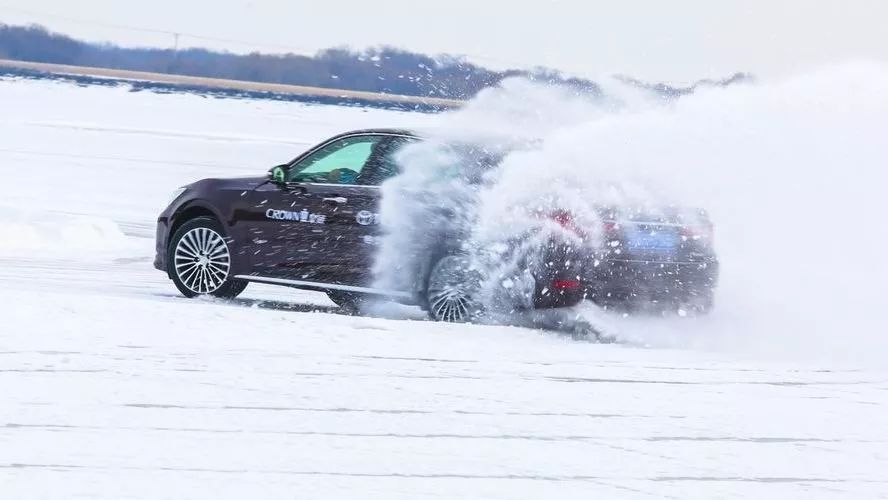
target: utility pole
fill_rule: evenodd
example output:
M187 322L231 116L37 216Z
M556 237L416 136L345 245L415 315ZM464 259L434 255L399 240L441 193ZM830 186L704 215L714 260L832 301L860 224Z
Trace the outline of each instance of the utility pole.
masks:
M172 33L174 40L173 51L168 71L175 73L178 69L178 53L179 45L180 33L174 32Z

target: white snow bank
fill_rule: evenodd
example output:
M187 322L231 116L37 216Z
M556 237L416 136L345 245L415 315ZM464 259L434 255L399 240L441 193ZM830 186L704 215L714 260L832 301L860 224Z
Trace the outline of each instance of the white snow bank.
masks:
M75 215L48 211L42 212L21 210L9 207L0 206L0 232L3 236L0 240L0 255L41 254L39 255L100 254L106 255L134 248L134 242L123 233L116 223L108 219L93 216Z

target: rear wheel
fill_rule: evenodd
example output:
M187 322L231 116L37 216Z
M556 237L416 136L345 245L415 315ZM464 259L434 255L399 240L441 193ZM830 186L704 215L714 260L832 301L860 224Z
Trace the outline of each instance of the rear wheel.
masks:
M463 322L470 321L478 317L483 310L477 300L477 296L480 286L480 273L471 269L469 259L464 256L450 255L442 258L433 265L429 276L426 297L429 315L437 321L456 322Z
M234 298L246 288L247 282L233 279L231 275L231 252L221 224L213 217L196 217L182 225L174 234L168 246L167 260L168 272L178 290L186 297L193 297L201 295L210 295L223 298Z

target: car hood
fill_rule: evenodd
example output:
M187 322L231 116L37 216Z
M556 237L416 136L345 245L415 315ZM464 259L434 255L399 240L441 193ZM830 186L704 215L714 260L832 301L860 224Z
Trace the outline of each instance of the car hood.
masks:
M187 186L189 188L195 188L212 187L216 189L238 189L251 190L268 181L267 176L262 176L252 177L213 178L203 179Z

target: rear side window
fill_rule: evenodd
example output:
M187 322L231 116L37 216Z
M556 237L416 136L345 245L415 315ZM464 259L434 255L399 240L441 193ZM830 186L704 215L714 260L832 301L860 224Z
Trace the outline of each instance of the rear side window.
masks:
M324 146L292 166L289 171L288 182L304 182L354 185L359 183L359 177L370 162L376 152L376 148L385 137L379 136L357 136L340 139Z
M377 185L381 184L390 178L395 176L400 172L400 168L396 161L399 152L405 147L416 142L420 139L409 137L403 137L399 136L389 138L381 149L382 150L374 169L371 171L362 179L364 184Z
M396 160L400 152L407 147L422 142L424 147L413 154L413 162L422 161L424 154L429 167L434 168L435 178L442 180L461 180L471 183L479 183L484 173L492 169L502 161L503 153L489 151L485 147L465 144L425 142L421 138L397 136L390 139L380 148L380 154L373 166L362 180L364 184L380 184L401 173L401 167Z
M493 151L484 146L456 143L441 145L440 154L445 155L451 159L450 163L442 167L439 175L441 179L448 179L457 180L471 184L483 183L484 175L498 166L502 161L504 153Z

